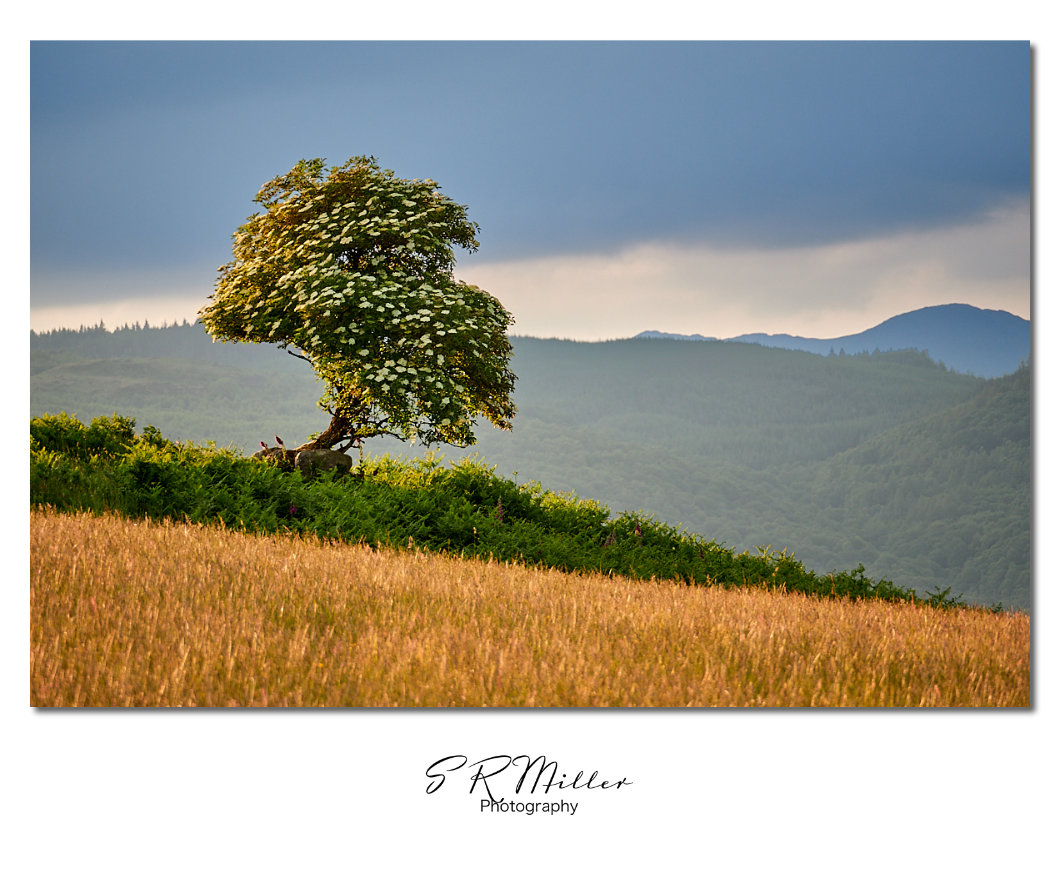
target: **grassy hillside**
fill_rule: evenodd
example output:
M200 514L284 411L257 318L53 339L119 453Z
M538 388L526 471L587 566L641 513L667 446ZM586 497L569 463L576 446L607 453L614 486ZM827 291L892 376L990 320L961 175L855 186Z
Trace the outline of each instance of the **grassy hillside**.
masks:
M589 570L712 585L769 587L826 596L867 597L916 601L916 592L865 577L863 567L818 576L789 555L768 551L738 553L702 538L629 512L613 517L598 503L544 490L538 485L497 477L488 467L465 460L444 469L437 460L397 461L387 457L358 464L357 470L308 480L288 468L215 449L175 444L150 427L138 436L132 419L117 417L95 419L89 427L67 415L38 417L31 420L30 497L32 505L219 524L262 533L296 533L379 546L418 548L580 571ZM942 607L955 603L946 595L931 598Z
M738 549L785 548L818 573L863 562L869 575L926 591L947 586L971 601L1030 609L1030 372L990 381L952 373L915 352L833 357L740 344L646 340L592 344L514 338L518 412L511 434L484 428L473 451L445 450L448 459L476 453L503 475L519 474L555 491L574 491L619 511L640 511ZM68 411L85 420L118 413L158 427L174 438L232 444L248 452L276 432L293 443L326 426L326 417L314 404L320 390L309 367L272 348L212 344L197 326L162 329L90 330L32 336L32 414ZM372 454L423 455L392 439L369 445Z
M135 522L112 516L62 515L48 509L31 514L31 703L35 706L397 706L401 707L706 706L1030 706L1030 629L1028 616L895 603L821 599L758 589L737 590L538 570L413 552L401 554L298 537L256 536L180 523Z

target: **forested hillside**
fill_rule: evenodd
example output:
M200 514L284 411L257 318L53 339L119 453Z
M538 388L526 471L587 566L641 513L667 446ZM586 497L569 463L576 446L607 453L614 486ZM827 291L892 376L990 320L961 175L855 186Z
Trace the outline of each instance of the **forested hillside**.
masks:
M208 440L252 452L260 439L287 432L293 442L326 425L327 417L314 405L322 390L310 367L274 347L212 342L199 325L162 327L125 327L112 333L100 327L57 331L31 336L31 415L65 411L87 422L96 416L117 414L135 417L141 425L152 424L174 438L199 442Z
M950 587L971 602L1030 608L1030 378L1028 369L992 381L953 373L921 353L904 352L832 357L747 344L646 339L593 343L514 338L518 410L513 433L480 428L477 448L443 451L450 459L476 452L504 473L603 502L614 511L641 510L737 549L786 548L814 570L828 571L862 562L870 576L921 590ZM309 367L275 348L213 344L195 324L163 328L91 329L31 335L31 414L70 412L84 421L118 412L159 428L171 437L250 450L275 433L296 444L327 424L327 416L314 405L320 389ZM369 452L419 453L391 439L368 445Z

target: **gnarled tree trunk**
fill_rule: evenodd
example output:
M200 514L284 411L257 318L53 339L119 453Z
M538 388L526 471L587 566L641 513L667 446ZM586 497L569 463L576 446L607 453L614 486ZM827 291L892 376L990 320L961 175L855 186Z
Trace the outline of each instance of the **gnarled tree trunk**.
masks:
M299 449L332 449L335 445L344 440L350 440L349 444L342 448L343 453L353 444L350 420L340 415L334 415L327 429L314 439L302 445Z

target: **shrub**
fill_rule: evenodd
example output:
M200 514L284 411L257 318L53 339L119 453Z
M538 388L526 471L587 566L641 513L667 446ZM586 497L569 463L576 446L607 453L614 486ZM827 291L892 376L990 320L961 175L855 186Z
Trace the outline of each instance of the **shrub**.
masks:
M118 456L126 452L135 440L135 420L115 415L109 418L97 416L87 428L78 418L63 413L56 415L45 415L33 418L30 425L31 450L46 449L84 459L94 456Z

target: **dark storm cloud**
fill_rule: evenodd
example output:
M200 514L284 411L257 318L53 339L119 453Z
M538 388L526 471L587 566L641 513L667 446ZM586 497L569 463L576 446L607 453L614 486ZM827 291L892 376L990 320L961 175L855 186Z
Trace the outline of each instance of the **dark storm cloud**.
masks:
M1010 198L1030 193L1030 49L1025 43L37 43L31 50L32 253L34 269L182 267L225 262L232 230L253 210L252 197L263 182L303 157L322 156L333 162L368 152L402 176L435 178L482 224L480 260L615 249L628 243L658 240L758 246L817 244L967 220Z

